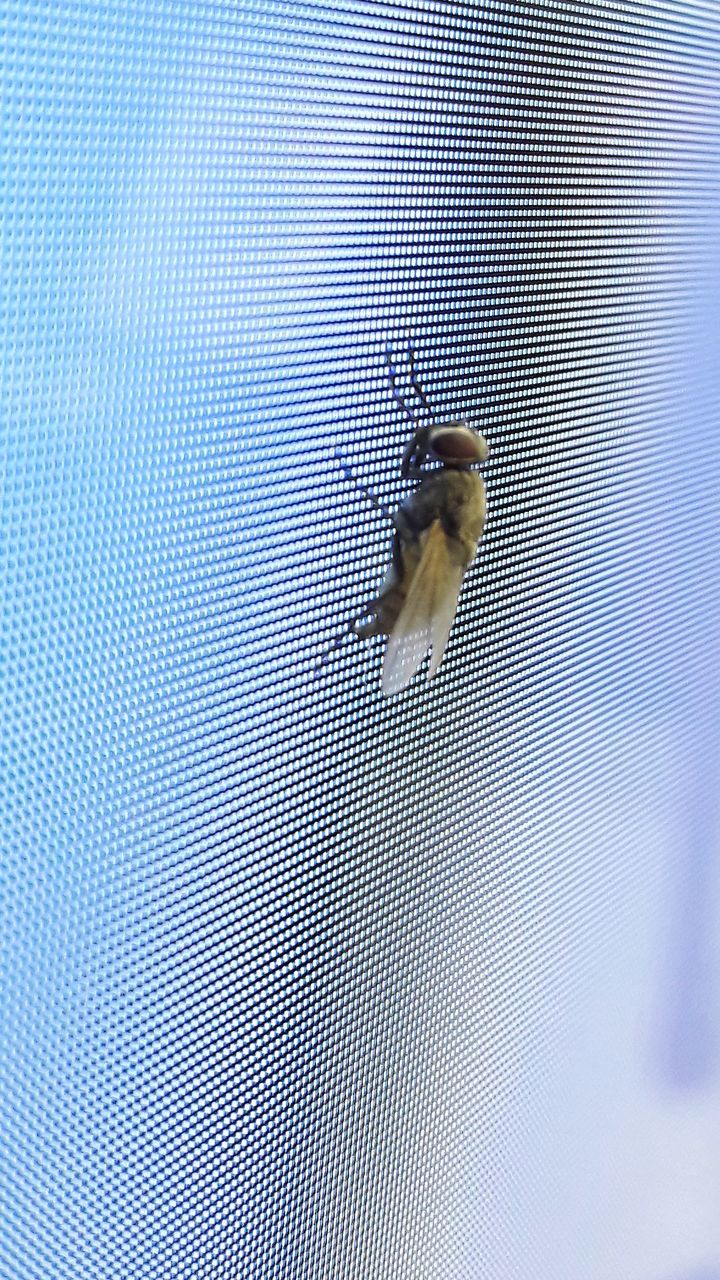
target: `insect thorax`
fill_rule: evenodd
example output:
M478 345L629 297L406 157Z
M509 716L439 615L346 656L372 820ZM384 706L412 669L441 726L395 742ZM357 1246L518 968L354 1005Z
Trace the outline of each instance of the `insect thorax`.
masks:
M458 557L468 564L474 557L485 519L485 498L483 481L477 472L442 468L427 473L416 490L403 502L397 514L397 525L401 540L405 543L413 543L434 521L439 520L448 539L458 545Z

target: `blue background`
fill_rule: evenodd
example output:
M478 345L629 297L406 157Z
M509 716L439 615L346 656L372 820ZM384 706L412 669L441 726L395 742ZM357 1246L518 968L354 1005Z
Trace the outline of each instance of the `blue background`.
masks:
M312 3L6 2L0 26L3 89L1 274L3 833L3 1275L16 1280L321 1277L408 1280L711 1280L720 1275L720 884L718 880L718 339L720 335L720 18L715 4ZM439 677L387 702L379 690L380 647L349 640L315 678L318 655L376 588L389 550L384 522L343 479L334 449L392 506L404 495L398 468L408 431L385 387L384 342L400 346L412 328L425 389L441 415L470 417L489 437L489 522Z

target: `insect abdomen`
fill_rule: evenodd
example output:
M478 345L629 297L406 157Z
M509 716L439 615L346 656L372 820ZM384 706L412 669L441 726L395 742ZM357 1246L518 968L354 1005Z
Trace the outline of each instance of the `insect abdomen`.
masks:
M377 597L368 607L374 616L356 628L357 635L364 639L376 635L390 635L395 628L421 557L425 536L435 523L439 524L447 541L448 558L451 563L466 568L474 558L484 521L485 511L484 486L477 473L443 470L430 473L420 486L402 505L396 514L396 540L393 558Z
M407 542L400 539L400 551L402 562L402 572L400 576L394 563L390 565L377 597L369 607L373 612L373 618L355 629L361 639L376 635L389 635L392 631L404 604L408 588L420 558L421 547L417 538Z
M374 616L367 622L356 627L356 633L362 640L377 635L388 635L392 632L405 600L406 593L399 584L386 593L379 596L376 602L371 606L374 610Z

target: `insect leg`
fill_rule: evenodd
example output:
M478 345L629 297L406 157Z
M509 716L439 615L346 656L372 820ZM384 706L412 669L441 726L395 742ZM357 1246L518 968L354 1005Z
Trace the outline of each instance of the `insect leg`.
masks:
M415 366L416 354L411 337L408 333L407 341L408 361L411 385L421 404L430 417L432 415L432 410L422 389L418 380Z
M413 437L405 449L401 466L401 476L405 479L409 478L418 479L422 474L422 466L427 456L428 448L428 426L418 424L417 412L399 392L397 384L397 372L392 362L391 348L388 343L385 354L388 371L388 384L393 397L414 427ZM408 335L407 348L411 387L418 397L421 407L431 416L432 412L417 379L415 368L415 355L411 339Z
M394 518L393 514L387 506L370 490L359 481L351 469L345 462L340 453L336 450L336 457L347 479L370 501L373 506L394 523Z
M422 465L427 456L428 448L427 440L428 434L427 426L417 426L412 438L405 449L401 465L401 478L406 479L420 479L424 473Z
M398 529L396 528L393 534L391 553L393 566L395 570L398 580L402 580L404 573L404 564L401 537Z
M354 616L347 625L342 628L318 660L315 667L315 676L318 676L321 670L330 658L340 646L349 634L354 633L359 622L371 613L378 602L374 599L364 606L360 613Z
M315 676L318 676L322 668L342 643L347 636L352 633L360 618L364 616L364 612L354 617L336 636L318 660L315 667Z
M392 362L391 349L390 344L386 344L385 356L388 373L388 383L390 391L401 410L405 413L409 420L414 425L416 422L416 415L414 411L400 393L397 386L397 371Z

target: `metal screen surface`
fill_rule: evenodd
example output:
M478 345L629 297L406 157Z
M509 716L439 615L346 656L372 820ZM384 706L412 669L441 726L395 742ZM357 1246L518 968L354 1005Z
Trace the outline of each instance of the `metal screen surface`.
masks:
M0 1274L12 1280L716 1280L720 1277L720 884L718 880L718 364L720 261L720 10L713 3L511 3L237 0L5 0L0 28L3 88L1 394L2 421L3 1213ZM316 675L319 656L377 588L389 554L389 526L344 477L335 452L391 507L408 492L398 473L409 430L386 386L384 343L399 353L412 331L423 387L441 417L466 416L488 436L488 523L439 675L387 700L379 688L382 643L348 637Z

